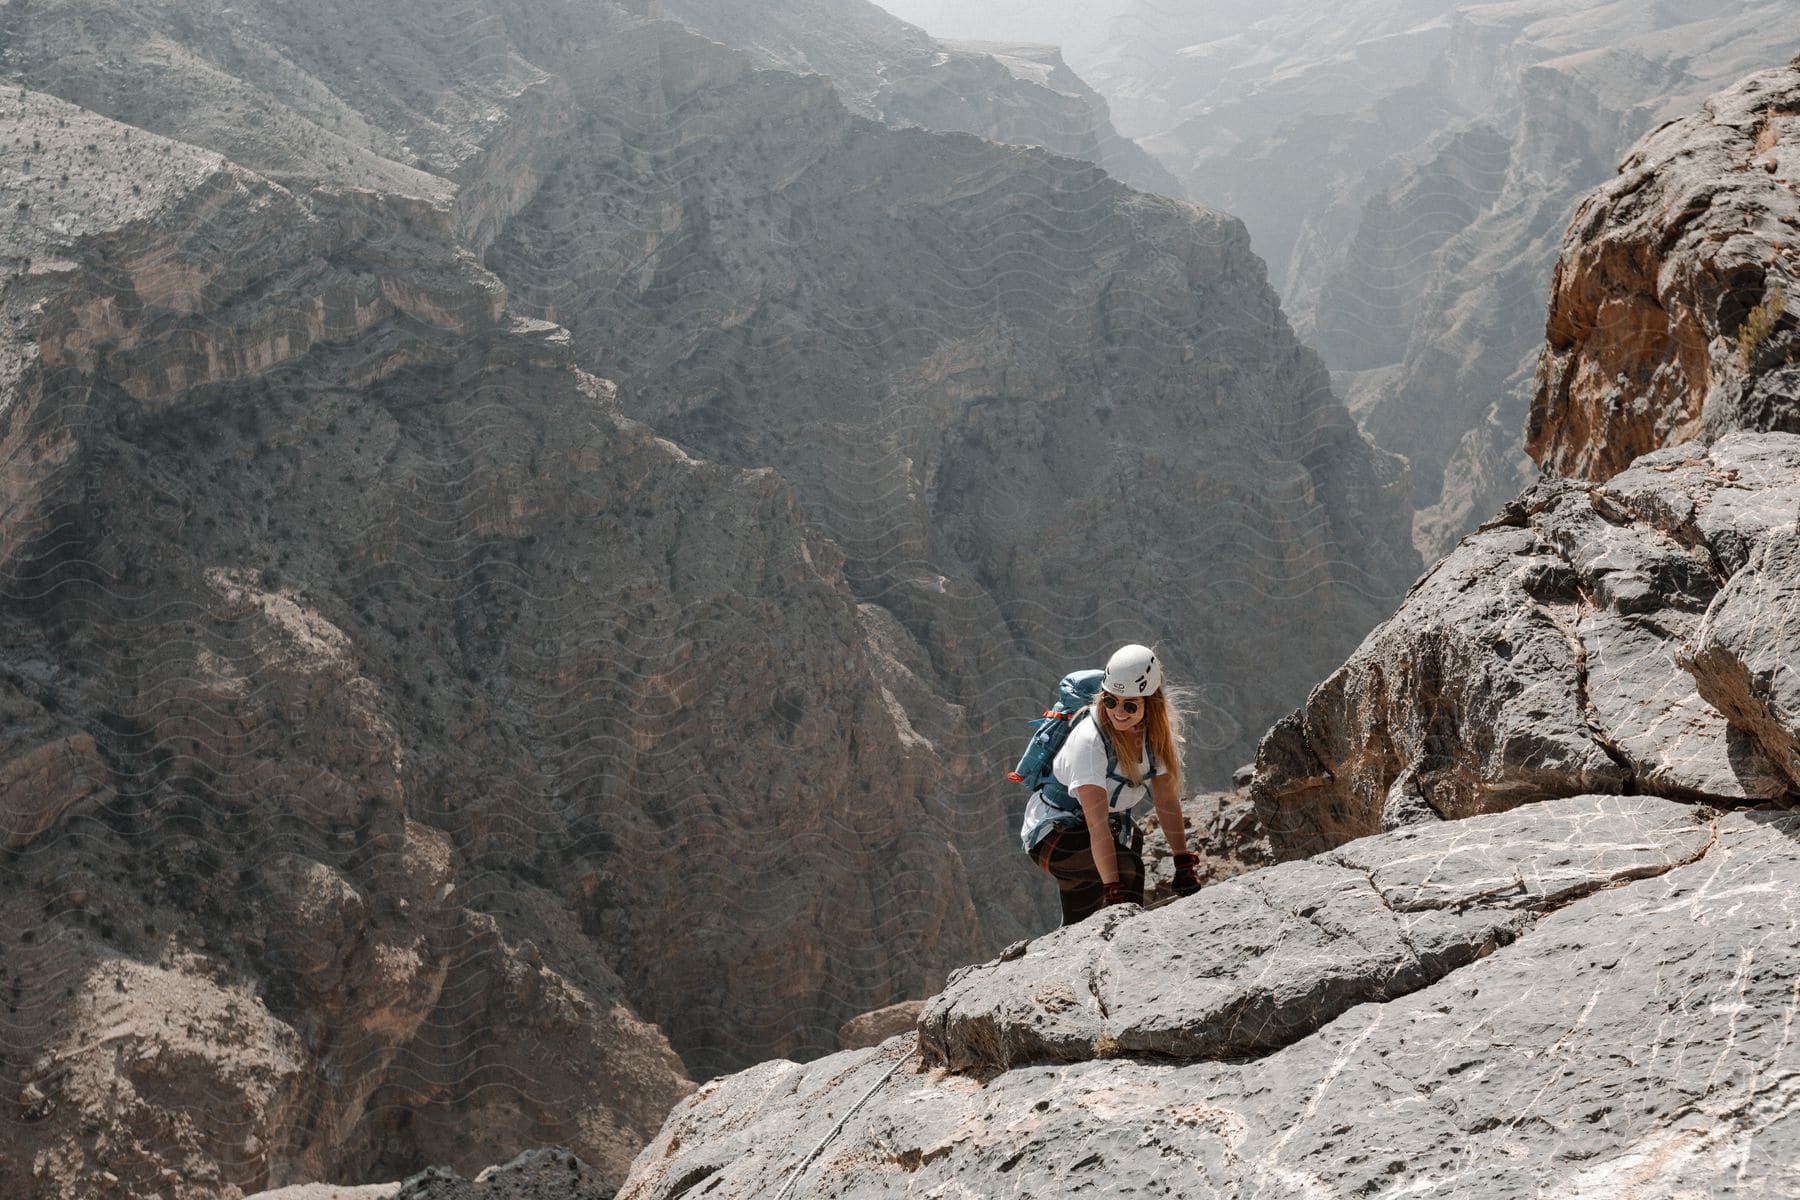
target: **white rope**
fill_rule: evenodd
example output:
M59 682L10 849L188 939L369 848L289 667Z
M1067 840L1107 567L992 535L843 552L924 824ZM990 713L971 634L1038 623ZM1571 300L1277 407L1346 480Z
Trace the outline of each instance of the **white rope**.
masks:
M786 1200L801 1174L823 1150L827 1143L841 1131L844 1126L869 1098L887 1082L900 1066L907 1062L917 1051L917 1044L896 1061L882 1076L825 1134L807 1155L792 1171L776 1200Z

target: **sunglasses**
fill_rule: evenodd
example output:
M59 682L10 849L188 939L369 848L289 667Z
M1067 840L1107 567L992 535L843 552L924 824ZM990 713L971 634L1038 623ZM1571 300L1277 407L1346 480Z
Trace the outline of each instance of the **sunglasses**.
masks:
M1144 704L1140 699L1123 699L1108 693L1102 696L1101 703L1106 710L1110 711L1116 708L1122 708L1126 716L1135 715Z

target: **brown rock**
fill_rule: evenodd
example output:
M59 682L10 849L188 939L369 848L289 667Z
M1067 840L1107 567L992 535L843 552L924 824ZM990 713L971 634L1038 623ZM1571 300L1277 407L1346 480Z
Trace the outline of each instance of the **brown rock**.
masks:
M1793 307L1800 304L1791 246L1800 242L1800 177L1787 167L1800 162L1800 67L1755 75L1708 102L1705 113L1670 123L1644 139L1624 162L1619 177L1586 200L1570 228L1553 285L1545 348L1528 430L1527 450L1548 472L1604 480L1649 450L1695 438L1710 441L1732 430L1800 430L1794 404Z

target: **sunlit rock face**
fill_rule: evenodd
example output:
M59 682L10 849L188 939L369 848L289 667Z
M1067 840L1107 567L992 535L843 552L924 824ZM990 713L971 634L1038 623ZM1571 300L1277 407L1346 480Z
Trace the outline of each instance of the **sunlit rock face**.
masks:
M1800 306L1800 65L1756 75L1708 102L1703 112L1665 126L1636 146L1615 180L1585 201L1569 230L1556 272L1527 450L1552 474L1604 480L1650 449L1693 438L1715 439L1732 430L1800 430L1800 370L1793 365L1795 314Z
M1032 1194L1273 1195L1450 1191L1460 1196L1784 1193L1800 1148L1800 1120L1790 1086L1797 1060L1784 1020L1800 963L1792 905L1743 898L1789 896L1800 883L1800 818L1764 812L1726 815L1650 797L1578 797L1516 812L1399 831L1243 877L1156 911L1118 909L959 974L922 1015L918 1034L806 1065L777 1061L707 1085L682 1105L636 1163L621 1194L629 1199L780 1194Z
M1494 513L1537 473L1520 449L1543 326L1544 300L1560 239L1581 196L1610 177L1634 139L1738 79L1789 57L1800 38L1800 10L1775 4L1620 4L1583 0L1371 0L1331 7L1297 2L1171 6L1145 0L1116 22L1109 49L1076 64L1108 97L1121 128L1160 155L1196 199L1242 216L1301 335L1331 366L1340 393L1377 444L1409 458L1415 490L1415 543L1429 562Z
M563 1144L615 1179L693 1078L767 1057L829 1051L846 1017L939 988L946 970L1049 923L1053 895L1016 852L1017 804L1000 776L1055 677L1129 639L1157 641L1176 679L1201 685L1187 763L1196 782L1223 777L1414 575L1397 462L1367 446L1288 326L1236 220L1126 187L1085 161L857 117L824 78L757 69L760 60L624 6L584 3L437 5L398 0L324 10L276 3L8 8L0 134L20 151L0 168L0 489L0 836L4 841L0 1061L23 1090L0 1194L223 1197L307 1179L389 1180L434 1162L467 1174L530 1145Z

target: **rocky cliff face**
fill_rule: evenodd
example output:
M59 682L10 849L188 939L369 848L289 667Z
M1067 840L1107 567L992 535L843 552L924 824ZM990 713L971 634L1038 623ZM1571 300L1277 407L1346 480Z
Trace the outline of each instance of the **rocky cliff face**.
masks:
M200 151L35 93L8 92L9 125L34 146L31 173L6 185L21 249L4 295L9 330L32 351L7 402L9 475L27 488L0 552L8 761L4 789L7 1022L0 1057L17 1093L0 1184L10 1195L216 1195L290 1179L338 1176L428 1158L477 1163L553 1131L616 1171L688 1083L660 1031L634 1013L612 955L597 949L546 874L524 879L516 866L596 811L551 810L530 786L541 731L508 710L532 692L493 684L506 644L472 632L511 616L510 583L551 591L551 570L528 546L585 538L580 524L622 507L629 479L679 475L680 456L616 414L603 384L574 370L557 331L504 316L502 288L450 243L451 212L416 200L321 190L302 196ZM586 458L532 451L551 427L589 429ZM471 445L460 431L493 422L499 395L509 396L507 432ZM565 489L584 478L597 481L586 513ZM794 555L804 534L788 509Z
M688 1085L650 1011L696 1047L807 1038L809 991L839 1013L927 985L938 943L977 947L959 866L912 811L919 793L831 546L810 536L779 478L698 463L617 414L610 387L574 369L562 330L505 315L503 287L454 244L452 210L368 193L285 190L221 160L31 92L7 95L9 115L42 156L6 202L25 225L7 294L10 331L31 352L8 399L9 479L21 487L5 542L8 745L5 784L9 1009L4 1068L24 1098L3 1189L12 1195L213 1194L297 1178L390 1176L430 1160L475 1168L525 1144L562 1140L616 1174ZM764 903L792 848L766 837L770 821L817 832L806 872ZM918 947L844 972L841 947L896 940ZM716 890L710 927L679 917L696 875ZM905 929L820 938L903 908ZM914 892L921 875L941 884L929 896L883 897L884 878ZM741 803L744 789L786 795L777 810ZM794 754L809 760L804 779L777 778ZM780 951L743 954L743 928ZM772 704L756 681L782 678ZM839 796L864 801L846 823Z
M1741 661L1771 617L1738 599L1747 589L1780 609L1768 588L1781 571L1794 505L1791 439L1748 432L1796 429L1788 243L1800 221L1800 203L1780 164L1795 148L1800 68L1757 74L1641 142L1622 175L1583 203L1558 264L1530 447L1555 480L1529 491L1420 580L1396 615L1261 745L1257 788L1278 845L1300 854L1416 818L1462 816L1548 796L1607 789L1738 802L1784 795L1800 786L1773 717L1775 675ZM1729 666L1709 649L1720 637L1735 647Z
M1681 5L1421 0L1331 7L1288 3L1182 9L1140 4L1098 61L1078 63L1111 99L1124 128L1160 154L1195 197L1243 215L1303 339L1320 350L1365 432L1412 463L1417 546L1429 561L1494 512L1535 474L1519 448L1541 330L1540 313L1559 239L1579 198L1608 177L1631 140L1748 72L1787 55L1800 36L1800 14L1781 4Z
M1644 168L1591 202L1559 268L1559 293L1639 318L1595 321L1544 350L1546 467L1604 463L1607 447L1695 420L1707 440L1655 446L1607 479L1551 479L1529 489L1423 578L1391 619L1261 745L1253 791L1280 864L1228 879L1160 909L1118 908L959 972L922 1008L914 1034L810 1064L770 1063L699 1089L633 1165L623 1196L971 1193L1618 1195L1785 1195L1800 1157L1800 1056L1787 1029L1800 957L1789 896L1800 881L1800 705L1787 670L1797 652L1787 609L1800 580L1800 438L1763 415L1791 408L1785 316L1766 305L1764 336L1738 351L1731 271L1746 260L1767 266L1782 207L1760 184L1781 174L1744 159L1744 143L1774 148L1799 67L1757 77L1711 103L1704 118L1655 134L1632 160ZM1616 361L1626 345L1660 368L1620 374L1615 396L1562 426L1556 387ZM1713 363L1710 391L1694 397L1671 376ZM1681 356L1676 331L1702 327L1704 356ZM1659 280L1655 301L1620 283ZM1642 268L1649 246L1669 257Z
M1250 714L1275 712L1343 627L1313 620L1320 603L1372 625L1378 597L1405 563L1393 466L1368 450L1330 393L1318 361L1294 341L1236 221L1121 187L1093 169L1034 153L875 127L848 114L821 81L734 72L723 63L719 79L702 93L644 98L626 130L601 109L567 144L620 146L548 181L490 252L489 262L534 314L568 323L578 349L619 382L626 409L705 456L745 466L773 462L795 485L809 518L844 550L851 585L917 643L931 691L967 707L974 735L945 758L975 771L1008 753L1016 713L1035 707L1021 674L1055 677L1063 665L1142 628L1210 687L1190 765L1218 778L1245 752ZM944 705L933 700L907 709L917 728L942 723ZM1349 541L1360 566L1334 562L1326 546ZM963 796L982 794L979 775L951 776Z
M20 1089L0 1191L62 1197L224 1195L311 1178L391 1178L432 1161L466 1172L553 1141L616 1174L695 1075L772 1055L822 1052L845 1017L937 987L945 969L1040 923L1051 896L1021 868L997 777L1047 678L1146 631L1210 688L1189 766L1202 779L1248 753L1243 712L1280 711L1381 612L1408 563L1392 462L1366 447L1287 326L1235 221L1125 188L1074 159L856 118L823 79L755 69L755 59L619 5L479 4L447 31L439 7L395 0L342 7L7 5L1 137L19 152L0 169L4 510L0 518L0 830L8 857L0 1074Z
M1258 750L1256 792L1279 853L1313 854L1353 837L1422 820L1454 819L1551 797L1598 791L1646 793L1730 805L1783 797L1800 787L1769 713L1786 710L1770 665L1749 666L1744 657L1779 612L1737 598L1748 592L1768 602L1778 587L1800 498L1800 447L1790 435L1739 435L1707 448L1692 443L1649 454L1602 486L1559 480L1530 489L1494 523L1468 538L1416 585L1393 619L1372 633L1346 665L1316 689L1299 712L1275 726ZM1735 648L1703 669L1695 656L1719 639ZM1727 675L1742 694L1723 704Z
M1652 448L1691 438L1711 440L1730 430L1800 430L1794 361L1794 315L1800 303L1800 70L1759 73L1707 103L1702 113L1668 124L1637 146L1614 181L1587 199L1570 227L1556 274L1527 447L1549 472L1603 480Z
M794 72L830 76L845 105L861 116L941 131L967 132L1001 142L1042 146L1052 152L1093 162L1132 187L1174 197L1182 194L1176 178L1142 148L1119 135L1112 125L1106 101L1065 64L1056 46L1009 41L983 42L938 40L865 0L781 0L749 6L717 0L664 0L659 11L711 39L744 51L760 64Z

